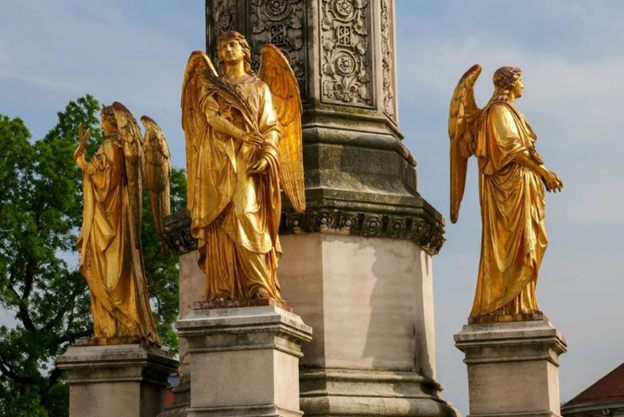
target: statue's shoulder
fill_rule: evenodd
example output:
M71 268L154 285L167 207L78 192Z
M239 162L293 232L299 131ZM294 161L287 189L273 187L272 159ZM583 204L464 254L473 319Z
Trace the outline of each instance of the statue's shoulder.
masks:
M105 136L100 147L100 153L103 153L110 157L112 157L115 153L120 151L122 147L121 139L117 133L110 134L112 135Z
M487 118L491 118L492 117L500 119L514 119L519 122L522 118L522 117L518 110L508 103L502 101L498 101L490 104L484 109L482 115Z
M270 93L270 90L268 86L262 79L255 75L249 77L249 83L252 83L255 87L259 89Z

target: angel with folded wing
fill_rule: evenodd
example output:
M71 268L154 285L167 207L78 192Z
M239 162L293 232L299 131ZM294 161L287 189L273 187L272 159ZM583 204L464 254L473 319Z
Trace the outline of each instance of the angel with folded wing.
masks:
M270 44L262 47L259 74L255 75L251 67L251 50L245 38L238 32L230 31L218 38L218 55L221 71L217 73L207 55L199 50L191 54L186 69L182 94L182 123L186 138L188 185L188 208L192 222L191 234L198 239L198 263L206 275L206 301L262 298L282 301L276 270L281 253L278 231L281 214L281 189L286 194L295 210L302 213L305 209L303 174L301 120L302 108L298 85L288 61L278 48Z
M169 190L170 164L168 147L160 129L150 118L144 116L142 120L146 128L145 141L134 117L123 104L116 102L111 106L104 106L101 112L101 122L104 139L96 154L88 161L83 153L90 134L89 130L83 134L81 124L79 128L79 146L74 155L77 164L83 171L84 206L82 227L78 241L78 247L81 254L80 271L88 283L91 295L91 305L95 334L94 341L98 344L119 344L128 343L137 338L150 343L161 345L151 310L143 262L141 238L143 187L148 190L157 231L162 231L163 217L169 214Z
M520 68L502 67L495 72L493 78L495 91L487 105L482 110L476 105L473 88L482 68L476 64L466 72L457 85L451 101L448 128L451 141L451 222L456 223L465 187L468 158L473 155L478 159L481 213L483 222L481 252L476 293L470 318L489 315L527 317L539 311L535 294L538 273L548 242L544 224L545 208L544 187L549 191L561 191L563 184L560 178L544 166L542 158L535 148L536 136L524 116L515 105L515 99L521 97L523 87Z

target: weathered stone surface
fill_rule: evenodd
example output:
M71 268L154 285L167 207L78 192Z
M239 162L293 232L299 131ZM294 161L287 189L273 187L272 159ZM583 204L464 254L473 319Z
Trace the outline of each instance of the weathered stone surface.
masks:
M411 241L318 233L282 236L283 255L278 270L283 296L293 308L315 331L315 340L303 346L304 356L301 361L301 387L302 409L306 415L371 415L438 416L455 415L456 411L440 397L441 388L435 381L435 345L431 256Z
M441 386L431 379L419 375L413 372L385 371L376 370L322 369L303 368L301 372L301 406L307 416L443 416L453 417L460 416L459 412L451 405L440 398Z
M178 362L172 359L160 349L138 344L134 345L98 346L71 347L62 355L58 357L58 366L67 372L70 389L70 417L154 417L163 410L168 377L177 371Z
M206 280L205 276L197 264L197 250L183 254L179 257L180 263L179 286L179 317L185 317L193 308L194 303L204 300ZM179 359L180 363L179 371L180 379L179 385L173 389L175 396L175 403L158 416L161 417L186 417L186 409L190 403L190 362L187 352L187 341L182 337L180 337ZM191 242L196 245L196 241L186 240L179 241L186 250L191 249L187 245ZM187 216L181 221L189 221ZM191 232L187 230L189 240ZM174 216L173 221L179 220ZM180 248L180 244L173 246ZM180 235L177 239L183 239Z
M559 355L566 352L566 339L547 321L526 321L522 322L479 324L465 325L461 332L455 335L456 347L464 352L466 356L464 361L468 367L470 410L470 417L501 416L560 416L560 405L558 369L559 365Z
M303 323L299 316L274 306L263 306L221 309L194 310L176 323L179 334L187 340L191 374L191 397L190 406L187 410L188 416L302 416L299 407L299 359L302 355L301 344L311 339L311 328Z
M304 215L304 227L297 228L300 233L316 232L325 227L313 221L328 211L340 219L351 217L357 219L354 227L343 227L340 232L361 236L376 236L411 240L431 254L437 254L444 242L444 218L417 192L416 159L402 143L402 135L398 129L394 13L394 1L318 0L207 0L206 37L208 51L216 63L216 40L223 31L236 30L244 34L252 47L254 65L259 65L259 53L261 46L268 42L277 45L288 57L299 82L304 108L302 123L304 147L304 163L307 211ZM188 215L182 211L168 218L167 236L171 249L179 254L196 250L196 242L190 236ZM285 223L294 215L284 200ZM378 227L368 227L372 222L367 219L379 219ZM406 228L398 233L392 228L397 224ZM281 232L291 233L286 225Z

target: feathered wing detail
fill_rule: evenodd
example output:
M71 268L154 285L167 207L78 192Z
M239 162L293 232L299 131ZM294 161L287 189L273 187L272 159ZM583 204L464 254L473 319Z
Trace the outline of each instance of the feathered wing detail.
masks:
M144 140L145 163L144 168L143 186L149 193L151 210L156 230L160 238L162 248L166 252L168 252L164 237L164 217L170 214L170 192L171 164L170 151L165 137L161 129L155 121L147 116L142 116L141 121L145 129Z
M202 88L206 74L210 74L217 79L217 73L208 55L201 51L194 51L189 58L186 67L182 89L181 103L182 113L182 126L185 132L187 164L187 207L191 214L194 204L194 195L198 152L202 140L207 140L209 126L205 117L202 113L200 103L202 92Z
M142 212L142 192L144 157L143 140L141 132L136 120L129 110L122 104L118 102L114 102L112 106L117 124L117 130L122 143L125 163L125 168L128 184L128 191L129 207L131 216L131 231L133 240L136 248L140 249L141 224Z
M460 79L454 91L450 104L448 126L448 131L450 139L450 200L451 222L456 223L464 193L466 181L468 158L474 154L478 129L479 117L482 110L477 106L474 95L474 85L482 70L481 65L475 64Z
M299 88L293 71L289 64L287 59L279 49L271 44L265 44L261 50L261 63L258 76L267 84L272 94L273 103L280 124L281 136L278 148L278 152L280 164L280 178L281 186L296 212L304 212L306 207L304 181L302 132L301 127L301 116L303 112Z

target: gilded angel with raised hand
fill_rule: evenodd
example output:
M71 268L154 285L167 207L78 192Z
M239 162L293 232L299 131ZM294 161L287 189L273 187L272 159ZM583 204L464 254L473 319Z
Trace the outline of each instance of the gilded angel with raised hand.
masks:
M561 191L563 184L560 178L546 167L535 146L537 137L523 115L516 107L515 100L522 96L523 85L521 69L513 67L502 67L495 72L493 78L495 90L491 99L482 110L476 105L473 87L482 69L478 64L466 71L456 87L451 101L448 128L451 141L450 161L451 177L451 222L456 223L465 187L468 158L473 155L478 159L480 200L483 226L480 261L476 293L470 317L474 321L483 316L505 316L505 321L537 318L540 314L535 293L539 269L548 243L544 222L545 210L545 188L549 191Z
M142 194L144 186L149 191L156 225L161 224L165 215L169 214L168 203L160 203L154 212L154 203L169 198L169 175L170 169L168 149L163 135L161 141L166 149L166 161L160 160L157 165L148 163L154 160L150 126L146 128L147 144L145 148L140 129L134 117L123 104L116 102L101 109L101 122L104 139L96 154L88 160L84 155L85 146L90 134L89 130L83 134L81 124L79 128L79 146L74 155L77 165L83 170L83 185L84 199L83 222L78 241L78 247L81 254L80 271L89 284L95 336L92 341L96 344L121 344L133 342L137 339L156 345L160 343L150 306L143 261L141 240L142 218Z
M286 58L275 46L268 44L262 48L260 69L257 77L251 67L251 50L245 38L238 32L230 31L218 38L218 56L221 71L218 75L208 56L200 50L192 53L187 65L182 92L182 124L186 138L188 185L188 208L191 219L191 234L198 239L199 265L206 275L206 301L262 298L282 301L276 271L281 252L278 231L281 214L281 188L289 199L294 209L300 212L305 211L302 152L301 120L302 108L298 85Z

